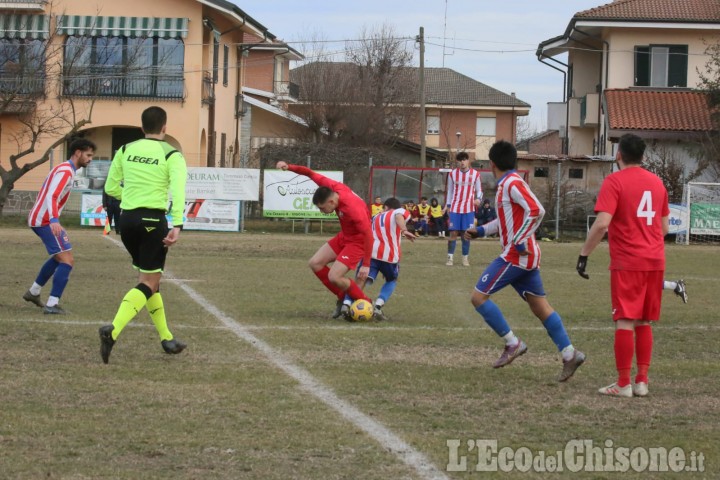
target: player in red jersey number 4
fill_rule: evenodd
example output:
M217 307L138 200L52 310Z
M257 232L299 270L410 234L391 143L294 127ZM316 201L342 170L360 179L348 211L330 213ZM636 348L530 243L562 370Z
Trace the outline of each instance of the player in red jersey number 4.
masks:
M610 252L611 292L612 311L615 328L614 348L618 380L609 386L600 388L599 393L606 395L623 397L644 396L648 395L648 372L652 354L653 336L650 322L659 320L665 265L664 238L669 228L669 215L668 194L661 179L641 166L646 144L637 135L627 134L620 138L616 160L620 170L606 177L601 187L595 207L597 217L581 250L576 269L583 278L590 278L586 271L588 258L607 231ZM637 365L635 384L631 386L631 370L634 355Z

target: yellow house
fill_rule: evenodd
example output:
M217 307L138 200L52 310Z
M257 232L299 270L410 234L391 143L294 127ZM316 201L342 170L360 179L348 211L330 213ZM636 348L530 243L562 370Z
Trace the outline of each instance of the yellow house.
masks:
M40 0L0 0L0 165L8 170L10 156L32 147L36 153L18 159L19 166L35 160L82 120L78 133L97 144L96 158L110 160L121 145L142 136L139 126L141 112L151 104L164 108L168 114L167 140L184 153L189 166L241 167L247 165L253 134L266 137L302 126L286 112L287 104L294 101L290 91L288 61L302 58L299 53L278 40L268 29L234 4L224 0L155 0L151 1L77 0L48 1ZM61 140L52 150L52 160L30 171L14 185L16 191L37 191L52 164L66 159L66 142ZM36 123L49 118L52 124L38 130ZM40 131L33 145L32 130ZM88 188L102 188L97 183Z
M650 144L661 145L654 152L663 151L684 160L690 160L677 144L697 138L712 128L710 117L702 92L696 90L700 83L699 72L703 72L709 59L705 48L718 41L720 32L720 11L717 0L623 0L609 3L577 13L572 17L563 34L540 43L537 50L537 59L562 73L565 91L562 117L556 123L567 143L565 152L570 155L612 155L612 145L623 133L632 132L642 136Z

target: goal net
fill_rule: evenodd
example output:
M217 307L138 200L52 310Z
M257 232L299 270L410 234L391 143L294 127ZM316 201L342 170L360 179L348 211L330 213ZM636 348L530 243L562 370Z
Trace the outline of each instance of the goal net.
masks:
M680 244L720 244L720 183L700 183L690 182L684 186L683 205L671 205L670 226L670 233L676 233L676 242Z

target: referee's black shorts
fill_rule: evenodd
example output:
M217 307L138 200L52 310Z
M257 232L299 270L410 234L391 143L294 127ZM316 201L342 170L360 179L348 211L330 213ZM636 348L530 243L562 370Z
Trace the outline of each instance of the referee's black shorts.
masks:
M123 210L120 216L119 227L122 241L132 258L133 267L144 273L161 273L164 268L167 252L167 247L162 243L169 231L165 211L155 209L139 208L132 210Z

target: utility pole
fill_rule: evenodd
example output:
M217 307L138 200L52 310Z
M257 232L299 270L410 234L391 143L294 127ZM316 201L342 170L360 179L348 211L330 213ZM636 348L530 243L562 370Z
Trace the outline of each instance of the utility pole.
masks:
M424 38L424 27L420 26L418 38L420 56L419 73L420 107L420 143L421 147L420 154L420 164L421 168L426 168L426 135L427 131L425 105L425 89L424 66L425 47Z

